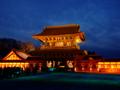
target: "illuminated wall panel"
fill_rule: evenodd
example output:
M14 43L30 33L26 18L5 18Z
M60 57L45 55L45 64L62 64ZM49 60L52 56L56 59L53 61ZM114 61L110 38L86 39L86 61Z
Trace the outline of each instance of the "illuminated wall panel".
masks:
M102 72L109 72L116 73L120 73L120 62L98 62L98 70Z
M29 67L29 63L26 62L24 63L25 62L21 63L12 62L10 63L0 63L0 68L11 67L19 67L23 69L23 70L28 67Z

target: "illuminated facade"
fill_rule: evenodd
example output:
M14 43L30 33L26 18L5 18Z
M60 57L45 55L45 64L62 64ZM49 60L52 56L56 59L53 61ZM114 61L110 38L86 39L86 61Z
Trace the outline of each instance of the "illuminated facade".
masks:
M78 25L65 25L63 26L51 26L45 27L42 33L38 34L32 36L33 38L38 40L42 42L43 45L39 48L41 49L62 49L79 48L79 45L77 45L85 40L84 33L82 32L80 32L80 26Z
M49 26L44 28L43 32L40 33L32 36L33 38L38 40L42 42L42 46L39 48L39 52L33 54L40 56L43 56L40 58L46 61L46 63L45 67L50 68L63 68L67 70L67 71L84 72L106 72L106 73L110 72L114 73L116 72L120 72L120 67L119 62L107 61L100 56L99 56L95 54L89 54L88 51L84 50L80 50L80 46L79 44L83 42L85 39L84 32L80 32L80 26L78 25L66 25L62 26Z
M97 71L100 72L113 73L120 73L120 59L105 59L102 61L97 63L98 66Z
M58 69L64 69L68 71L74 71L75 65L74 66L75 61L74 63L74 58L78 55L82 55L84 51L80 50L80 46L79 44L83 42L84 40L85 42L85 37L84 32L81 32L80 30L80 26L76 24L69 24L71 25L55 26L51 26L45 27L41 33L37 34L36 34L32 36L33 38L38 40L41 41L42 45L42 47L41 45L38 51L34 51L32 54L33 56L35 55L40 56L42 60L46 61L46 63L44 67L47 67L49 69L53 68Z
M80 30L80 26L76 24L71 24L73 25L56 26L49 26L44 28L43 32L36 34L32 36L33 38L38 40L42 42L42 46L40 47L38 51L33 52L32 55L42 56L41 57L41 59L45 61L46 61L45 67L47 67L49 69L53 68L58 69L63 69L67 71L74 71L78 72L85 71L95 71L97 70L97 66L96 65L100 58L98 57L100 56L94 55L90 56L86 50L81 50L80 47L80 42L81 44L84 40L85 42L85 37L84 32L81 32ZM97 60L96 58L97 56ZM92 61L91 59L92 57Z
M120 73L120 59L104 59L100 56L96 55L96 53L92 53L92 54L85 50L81 50L80 48L80 44L84 41L85 41L85 37L84 32L81 32L80 30L80 26L75 24L71 24L73 25L55 26L49 26L44 28L43 32L36 34L32 36L33 38L39 40L42 44L39 48L35 50L30 52L29 55L20 51L18 51L14 49L0 61L0 68L15 67L19 67L23 69L24 71L29 68L33 72L35 67L39 72L44 71L55 71L53 70L59 71L63 70L65 71L84 72L91 72L114 73Z

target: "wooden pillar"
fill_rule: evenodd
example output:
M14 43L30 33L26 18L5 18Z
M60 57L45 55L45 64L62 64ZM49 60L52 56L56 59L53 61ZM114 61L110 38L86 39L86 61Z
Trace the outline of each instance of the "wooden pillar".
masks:
M92 68L92 64L89 64L90 69L90 73L93 69Z
M85 69L84 64L81 64L82 68L82 71L86 70Z

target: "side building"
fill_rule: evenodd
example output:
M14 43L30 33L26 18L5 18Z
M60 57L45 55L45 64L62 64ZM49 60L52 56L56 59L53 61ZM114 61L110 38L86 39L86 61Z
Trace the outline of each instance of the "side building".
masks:
M41 72L41 65L42 61L35 58L33 59L34 58L30 55L23 52L19 51L15 49L12 49L5 57L0 60L0 67L1 69L8 68L18 68L16 67L23 69L21 70L25 71L29 70L30 72L34 72L35 68L38 72Z

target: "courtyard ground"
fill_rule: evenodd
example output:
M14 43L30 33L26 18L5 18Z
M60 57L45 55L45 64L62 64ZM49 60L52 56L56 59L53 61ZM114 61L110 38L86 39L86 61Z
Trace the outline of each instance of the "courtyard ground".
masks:
M62 73L43 73L35 75L30 76L26 76L18 78L6 80L1 80L0 83L1 90L3 89L6 90L10 90L8 89L13 90L68 90L66 89L73 90L103 90L101 89L108 90L106 89L113 90L120 90L120 75L108 74L101 74L79 73L64 73L60 72Z

